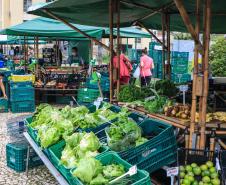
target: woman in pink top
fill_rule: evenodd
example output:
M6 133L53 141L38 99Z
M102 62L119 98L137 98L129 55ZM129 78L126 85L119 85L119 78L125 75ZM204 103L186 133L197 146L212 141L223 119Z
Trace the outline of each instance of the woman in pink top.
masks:
M132 70L132 66L130 60L122 53L120 56L120 83L121 85L125 85L129 83L130 77L130 73ZM118 67L118 58L115 52L114 51L113 65L116 70Z
M147 49L143 49L142 51L142 55L140 59L140 67L141 83L141 87L148 86L150 84L151 80L152 72L151 72L154 67L154 63L152 58L147 55Z

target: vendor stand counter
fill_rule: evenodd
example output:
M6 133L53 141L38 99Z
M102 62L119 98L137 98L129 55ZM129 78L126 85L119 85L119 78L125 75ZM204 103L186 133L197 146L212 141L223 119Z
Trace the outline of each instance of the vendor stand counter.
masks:
M166 116L162 114L156 114L150 113L143 108L139 107L134 109L129 107L127 107L130 111L134 111L139 113L144 114L151 118L157 119L169 124L177 128L184 129L186 129L190 124L190 120L185 120L177 118L171 117ZM213 121L206 123L206 128L211 132L212 129L216 129L216 134L221 136L226 135L226 123L225 123L218 121ZM123 105L126 103L120 102L118 102L118 105Z
M25 132L24 135L27 140L28 141L30 145L29 147L32 147L43 162L47 168L48 168L50 172L55 178L60 185L69 185L69 184L59 172L53 165L42 151L40 147L36 144L27 132ZM30 160L28 160L27 159L26 170L27 174L28 174L28 161ZM27 158L28 159L29 155L29 153L30 149L28 148Z

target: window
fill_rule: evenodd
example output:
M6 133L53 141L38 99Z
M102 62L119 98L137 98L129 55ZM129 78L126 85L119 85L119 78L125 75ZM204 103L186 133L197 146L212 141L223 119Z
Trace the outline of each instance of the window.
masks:
M27 12L28 8L32 5L32 0L24 0L24 12Z
M136 38L136 43L141 43L141 38Z

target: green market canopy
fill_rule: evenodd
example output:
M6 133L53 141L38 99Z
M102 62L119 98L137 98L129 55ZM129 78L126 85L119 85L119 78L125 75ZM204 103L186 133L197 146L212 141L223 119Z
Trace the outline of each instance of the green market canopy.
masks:
M43 39L45 39L41 37L63 38L65 39L78 38L83 38L85 37L81 34L75 31L63 23L59 21L52 19L40 17L29 21L27 21L21 24L7 28L4 30L0 32L0 34L10 35L27 36L37 36ZM87 34L92 37L97 38L109 37L109 28L96 27L92 26L88 26L73 24L75 26L79 29ZM150 38L149 34L138 29L133 27L129 27L131 28L124 28L120 30L121 37L132 38ZM114 30L115 34L116 36L116 30Z
M50 15L42 10L46 10L59 17L69 22L73 23L89 25L96 26L100 26L107 27L109 24L109 0L56 0L56 1L48 3L44 5L37 5L30 8L29 13L46 17L50 17ZM162 27L161 23L162 17L161 12L165 9L165 13L170 15L170 30L173 31L187 32L186 28L178 10L175 5L173 0L138 0L140 1L132 0L121 0L120 7L121 21L121 27L127 27L133 24L138 21L148 28L160 30ZM225 24L226 16L226 0L216 0L212 1L211 8L212 12L211 23L211 33L226 33L226 28ZM196 0L184 0L183 2L186 10L188 13L194 26L195 20L195 16ZM201 0L201 10L203 10L204 2ZM116 18L113 22L116 23ZM202 21L201 19L201 25L203 25ZM201 13L203 16L203 11Z
M2 35L0 35L0 40L0 45L20 45L24 44L24 38L20 36L14 36L4 35L5 36L4 38L2 37L1 36L4 36ZM35 44L34 39L34 37L28 37L28 41L25 43L30 44ZM46 41L42 40L39 40L39 44L46 44Z

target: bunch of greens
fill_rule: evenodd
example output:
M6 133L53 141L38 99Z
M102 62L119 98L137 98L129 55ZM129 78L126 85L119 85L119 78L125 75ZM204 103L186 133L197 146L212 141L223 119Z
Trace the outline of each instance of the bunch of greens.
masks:
M141 130L139 126L131 119L127 117L121 117L109 127L105 129L106 132L108 145L112 150L117 151L121 151L126 150L133 147L140 145L147 141L141 136Z
M167 100L167 98L163 96L156 96L154 99L147 101L144 103L144 107L148 112L153 113L162 113L164 105L166 104Z
M126 86L122 86L121 90L120 88L119 97L119 101L124 102L132 102L136 100L143 99L143 94L140 88L134 85L124 85Z
M91 133L75 133L70 136L66 136L64 137L66 144L65 148L64 149L62 152L61 160L61 164L68 168L72 168L76 167L79 161L84 158L88 158L95 157L97 154L98 156L98 151L100 147L100 143L98 138L96 137L94 133L90 132Z
M125 170L123 166L121 165L113 164L104 166L101 162L93 158L85 158L87 159L83 159L78 163L78 167L73 171L73 176L77 177L83 182L90 185L105 185L109 184L109 182L115 178L120 176L124 174L125 172Z
M163 80L155 81L157 82L153 84L154 87L153 88L157 91L159 95L170 97L172 97L176 96L176 95L179 91L174 82L171 81L167 79Z

